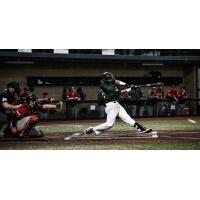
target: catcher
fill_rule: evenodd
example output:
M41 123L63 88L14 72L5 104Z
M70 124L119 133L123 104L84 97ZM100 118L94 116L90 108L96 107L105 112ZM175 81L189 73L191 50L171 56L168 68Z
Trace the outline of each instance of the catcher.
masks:
M127 84L119 80L116 80L113 74L109 72L104 72L106 73L103 73L102 79L100 82L100 88L102 89L104 97L105 103L105 111L107 115L107 120L106 122L95 127L91 127L87 128L84 132L84 134L89 134L93 132L96 134L99 134L106 130L110 129L115 123L117 116L119 116L123 121L127 123L131 126L135 128L141 133L154 135L155 133L154 131L153 133L151 128L147 128L143 126L131 118L127 113L124 108L120 105L118 101L120 96L120 93L125 93L130 92L133 86L127 89L124 89L120 91L117 85L127 86Z
M15 111L12 116L12 122L9 128L8 126L4 133L7 137L21 137L25 136L32 137L43 137L43 133L42 131L35 128L37 124L39 121L39 117L36 112L43 110L44 109L55 109L60 112L63 108L63 104L64 103L60 102L55 105L51 104L43 104L38 100L34 94L30 94L25 100L24 104L17 109ZM16 130L16 134L11 132L14 126L17 131Z

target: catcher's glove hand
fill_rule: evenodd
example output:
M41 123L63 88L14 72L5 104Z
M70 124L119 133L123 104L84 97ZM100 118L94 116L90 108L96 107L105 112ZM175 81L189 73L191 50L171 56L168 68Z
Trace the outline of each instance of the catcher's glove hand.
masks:
M53 98L49 98L50 103L51 102L55 101L55 99Z
M56 106L57 111L62 111L63 109L63 102L61 101L57 103Z

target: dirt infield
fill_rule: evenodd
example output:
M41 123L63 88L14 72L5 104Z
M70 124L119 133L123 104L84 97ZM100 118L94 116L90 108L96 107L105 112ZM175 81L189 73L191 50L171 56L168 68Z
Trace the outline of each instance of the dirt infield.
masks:
M89 145L93 144L97 145L104 144L104 145L109 144L162 144L185 143L200 143L200 131L158 131L158 138L152 138L151 136L139 134L135 132L113 132L109 131L103 134L97 135L84 135L75 137L70 140L64 141L64 138L75 133L62 133L48 134L47 132L43 138L0 138L0 149L6 149L12 147L14 150L16 146L24 145L26 147L31 146L38 147L36 146L42 147L46 145L50 146L53 145Z

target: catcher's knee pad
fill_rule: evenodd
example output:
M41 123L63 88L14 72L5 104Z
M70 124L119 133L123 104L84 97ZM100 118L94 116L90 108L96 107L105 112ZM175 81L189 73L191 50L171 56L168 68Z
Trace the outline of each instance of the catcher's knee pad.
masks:
M29 123L27 129L30 130L34 127L35 127L39 120L39 117L36 115L32 115L30 119L29 118Z
M36 115L31 115L31 121L37 123L39 121L39 117Z

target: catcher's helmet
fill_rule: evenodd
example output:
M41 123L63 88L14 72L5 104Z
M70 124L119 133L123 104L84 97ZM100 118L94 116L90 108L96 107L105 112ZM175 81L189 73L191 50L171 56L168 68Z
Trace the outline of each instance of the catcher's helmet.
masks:
M109 83L113 83L115 80L115 78L113 74L109 72L104 72L102 76L103 81Z
M35 101L36 101L37 98L36 95L32 94L28 95L26 98L26 102Z

